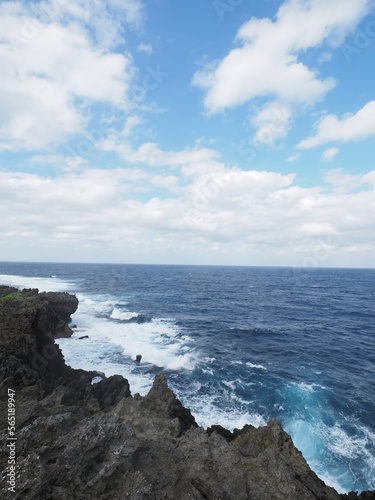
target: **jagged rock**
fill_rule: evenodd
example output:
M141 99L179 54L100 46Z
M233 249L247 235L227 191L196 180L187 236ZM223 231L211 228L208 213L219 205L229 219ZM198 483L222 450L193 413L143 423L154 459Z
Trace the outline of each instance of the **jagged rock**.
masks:
M95 396L98 400L99 404L102 409L110 407L115 405L123 398L128 397L131 395L128 381L119 375L114 375L99 382L93 385L93 392Z
M164 374L158 374L155 378L152 388L144 399L143 405L164 418L171 419L178 419L179 425L179 435L188 429L193 426L198 427L189 409L184 407L174 394L172 390L168 388L167 380Z
M78 307L78 301L77 297L66 292L43 292L38 295L43 300L47 300L51 309L66 323L69 323L71 320L71 315L75 313Z
M189 409L185 408L168 387L165 375L156 375L152 388L146 396L131 396L128 381L118 374L91 385L92 378L98 373L74 370L67 366L51 335L56 326L56 318L66 322L68 315L58 316L53 296L30 291L6 293L8 299L0 301L0 401L7 401L9 387L14 389L17 406L17 445L16 490L11 497L17 500L75 500L163 500L337 500L341 498L371 500L372 494L339 496L334 489L328 487L311 471L306 462L278 421L272 420L264 427L247 426L232 433L219 426L213 426L208 430L198 427ZM2 475L1 498L7 498L7 453L2 449L0 456ZM0 423L0 441L5 443L8 431L4 418Z
M23 378L22 371L27 379L31 377L32 384L37 379L45 378L45 380L55 378L69 374L69 369L65 364L61 351L54 342L53 337L56 330L61 327L62 320L49 306L48 301L40 298L37 290L25 290L5 297L0 300L0 332L1 336L0 345L0 374L2 379L18 375Z
M214 425L208 428L207 429L207 433L210 435L215 431L223 437L229 442L234 440L234 439L240 435L245 433L254 428L255 427L250 425L246 423L242 429L234 429L233 432L232 432L227 429L226 429L220 425Z

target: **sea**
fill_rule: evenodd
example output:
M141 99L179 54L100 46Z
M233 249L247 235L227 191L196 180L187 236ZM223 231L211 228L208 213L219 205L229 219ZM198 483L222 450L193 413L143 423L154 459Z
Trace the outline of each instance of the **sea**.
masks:
M132 394L147 394L157 373L164 372L169 384L183 404L190 408L198 423L205 427L216 424L232 429L248 424L263 426L272 418L278 418L311 467L321 479L341 492L375 489L375 269L354 269L139 265L36 263L0 263L0 283L46 291L65 291L78 295L79 307L72 319L75 326L73 337L58 340L67 363L73 367L104 372L106 376L121 374L129 380ZM142 355L140 364L134 361L137 355Z

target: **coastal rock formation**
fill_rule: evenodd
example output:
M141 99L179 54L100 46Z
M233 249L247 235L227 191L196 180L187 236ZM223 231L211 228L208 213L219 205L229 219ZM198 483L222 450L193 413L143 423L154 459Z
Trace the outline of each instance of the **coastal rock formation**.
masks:
M47 301L50 308L65 324L71 322L71 315L75 313L78 307L78 300L76 296L69 294L65 292L43 292L39 294L39 299Z
M61 351L54 342L60 323L69 321L76 302L65 295L43 294L33 290L19 291L0 287L0 396L3 403L0 433L1 443L7 442L8 432L5 415L9 389L15 391L16 411L16 467L14 476L15 488L12 498L35 500L97 499L102 500L253 500L337 500L354 496L341 496L332 488L325 485L310 468L278 421L272 419L266 427L255 428L249 425L232 433L218 425L205 430L197 425L189 409L185 408L168 387L166 377L159 373L146 397L131 395L128 381L117 374L94 384L90 382L97 373L74 370L66 365ZM0 457L0 468L2 472L2 498L7 498L9 479L8 451L3 446Z

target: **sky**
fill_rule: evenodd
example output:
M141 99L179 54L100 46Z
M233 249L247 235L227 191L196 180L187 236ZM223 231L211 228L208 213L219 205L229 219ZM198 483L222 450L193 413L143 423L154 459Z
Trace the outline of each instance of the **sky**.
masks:
M375 6L373 0L189 0L75 0L1 1L0 10L0 261L78 262L180 264L318 267L375 267Z

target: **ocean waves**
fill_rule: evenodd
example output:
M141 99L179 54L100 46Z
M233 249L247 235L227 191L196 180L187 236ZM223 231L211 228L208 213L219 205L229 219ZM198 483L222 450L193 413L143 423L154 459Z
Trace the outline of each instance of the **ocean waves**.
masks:
M129 379L132 393L147 394L156 372L167 372L168 382L184 405L190 407L199 424L205 426L219 424L230 429L241 428L244 424L263 425L271 418L278 418L313 469L320 477L340 491L374 489L375 466L374 343L373 276L364 271L324 270L304 274L295 282L296 271L282 269L185 267L181 266L27 265L4 265L0 269L0 281L6 284L49 291L65 290L77 294L80 304L73 318L76 327L71 338L58 340L68 364L76 368L102 371L108 376L118 373ZM137 354L143 356L140 363L135 362Z

